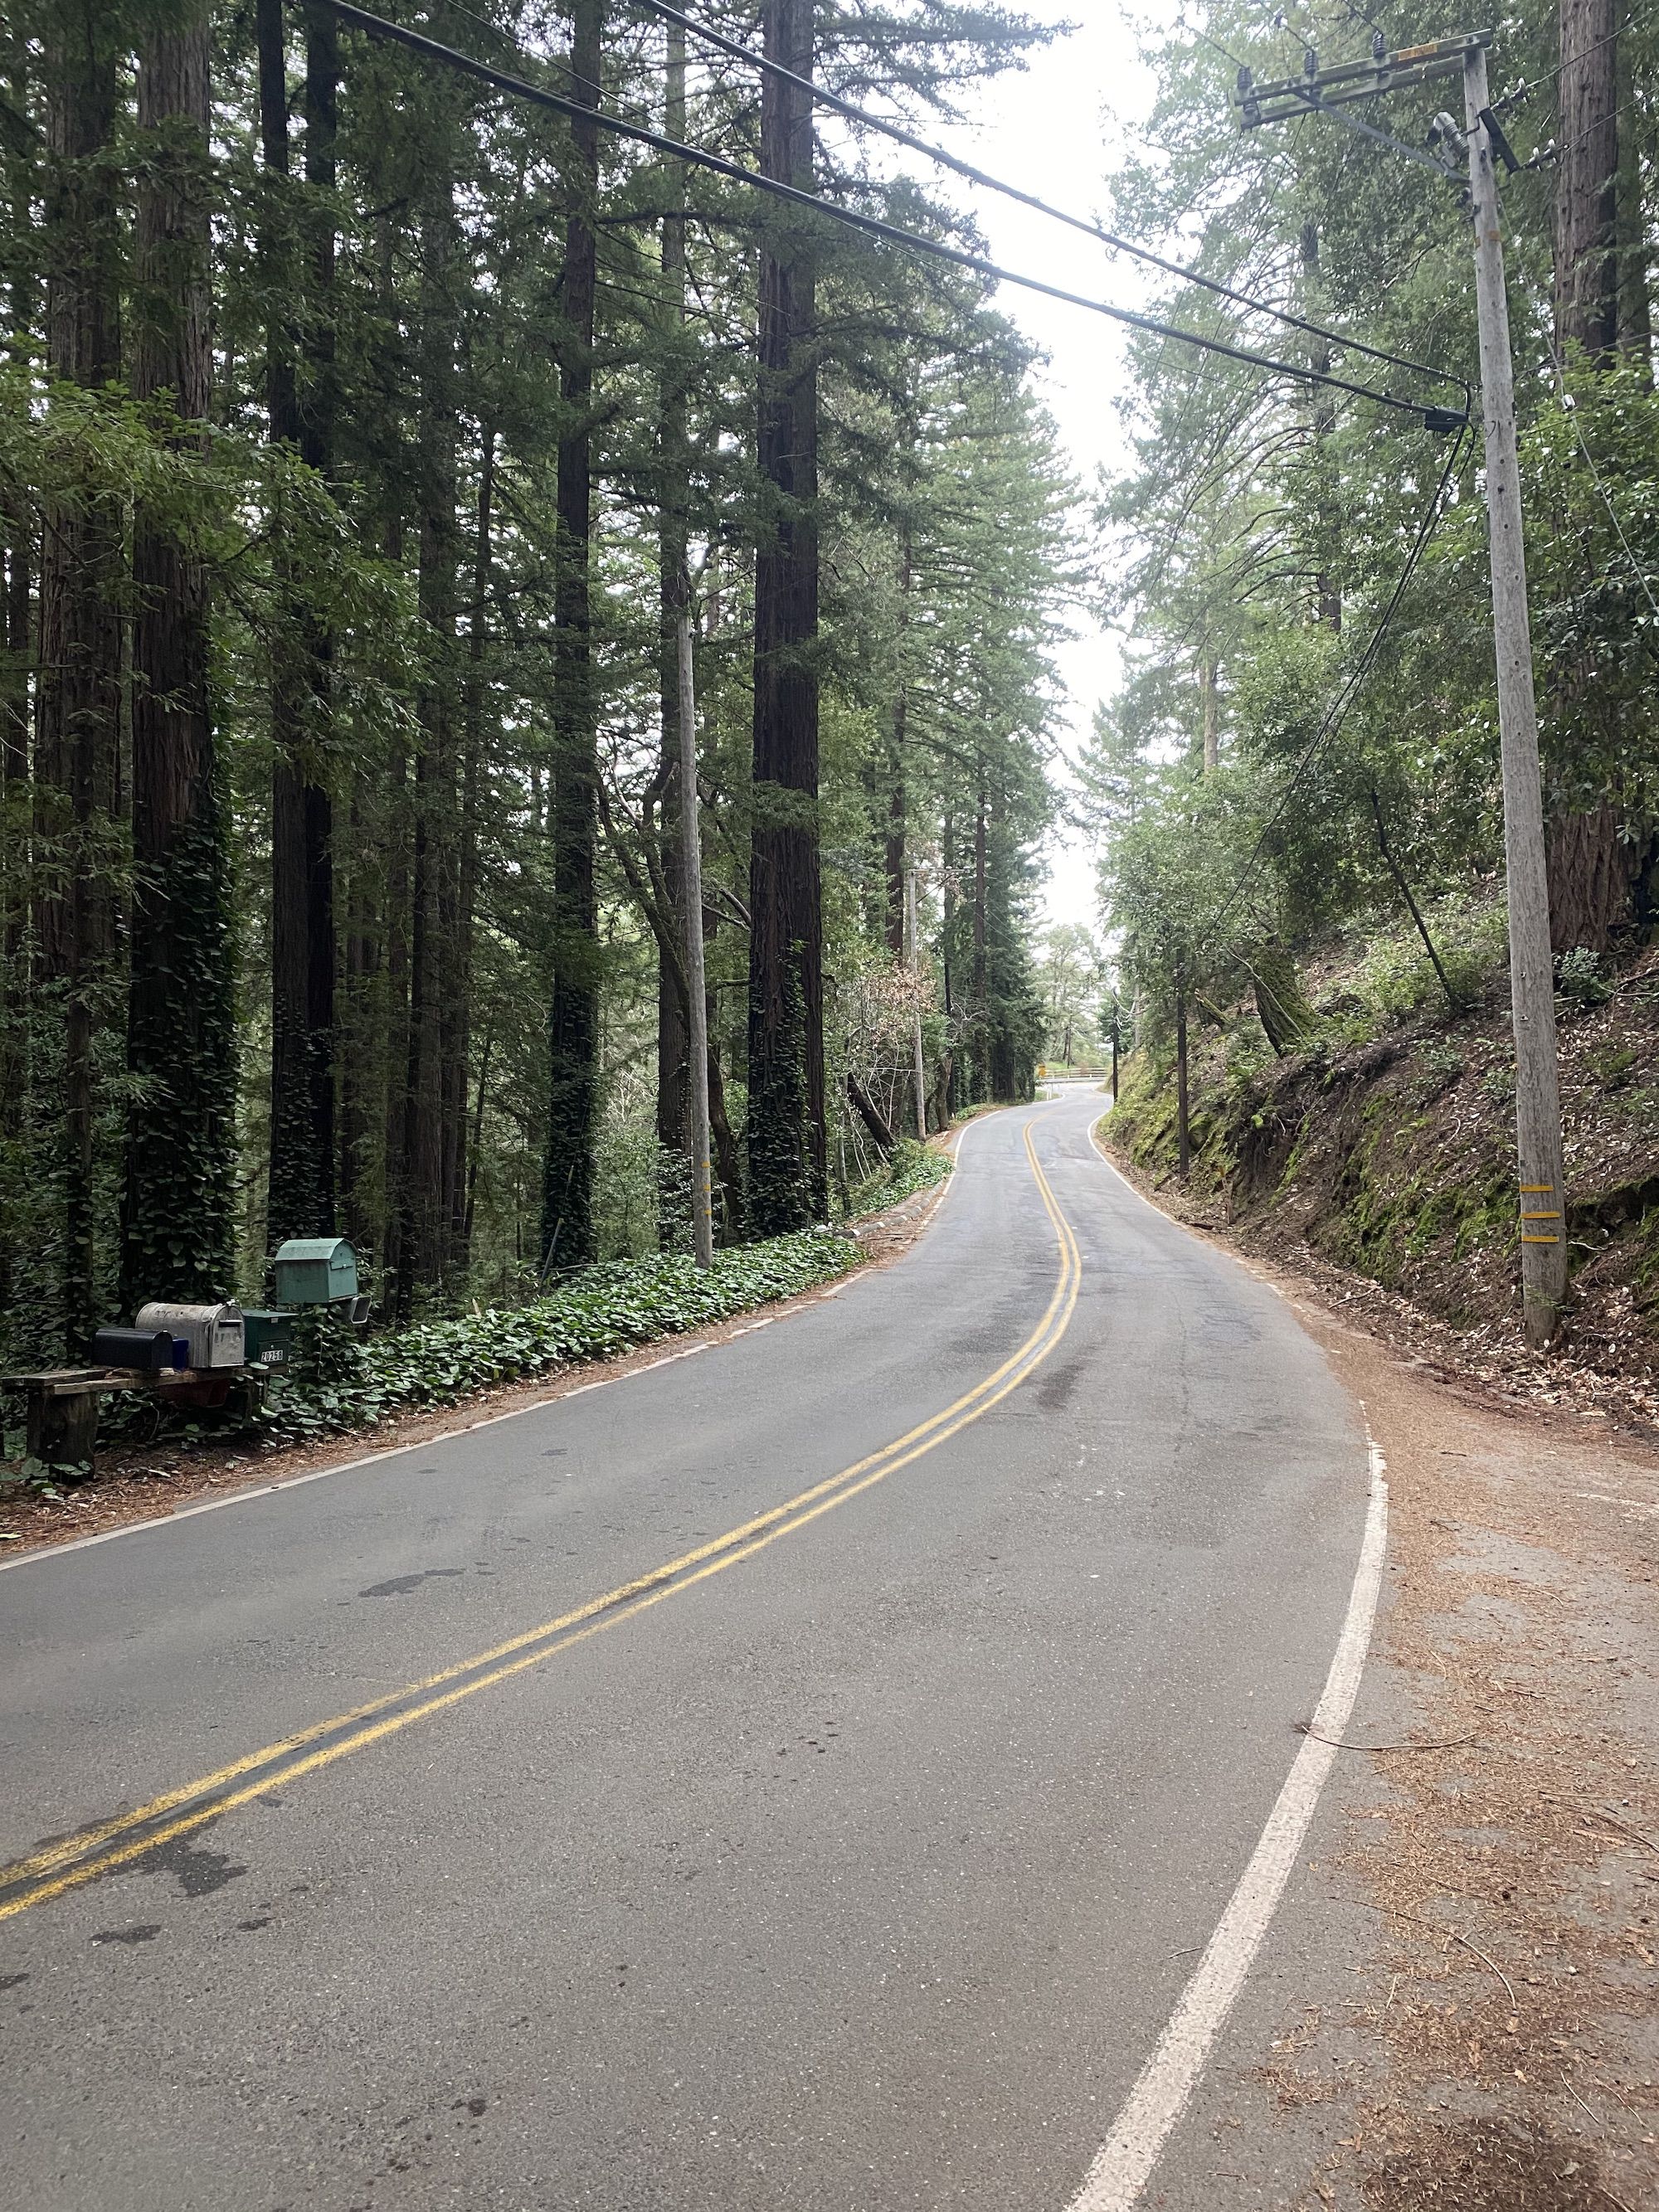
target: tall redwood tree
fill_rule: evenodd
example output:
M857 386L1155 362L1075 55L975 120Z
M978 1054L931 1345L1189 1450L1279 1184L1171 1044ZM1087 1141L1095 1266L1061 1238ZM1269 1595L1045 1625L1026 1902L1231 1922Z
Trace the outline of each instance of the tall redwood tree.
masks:
M122 1297L129 1310L149 1297L221 1296L233 1285L235 1038L226 827L216 762L210 683L210 596L207 565L175 520L140 506L134 519L132 562L132 903L128 1066L131 1080L122 1209ZM210 16L207 0L183 0L152 22L139 60L137 115L144 152L137 212L133 394L177 417L179 447L195 442L210 410L210 222L213 179L210 143Z
M748 1048L748 1169L751 1227L760 1235L784 1233L822 1218L827 1208L820 881L817 810L819 770L817 442L815 286L811 247L795 216L770 209L759 267L757 459L771 497L757 544L756 572ZM762 101L762 168L767 175L810 191L812 183L811 98L797 85L767 76ZM766 0L765 53L800 78L810 78L813 64L813 0Z
M597 1120L599 996L596 876L598 828L597 699L592 665L591 596L592 452L596 257L597 127L580 118L572 121L571 205L567 228L559 356L562 417L556 471L557 534L555 614L554 981L550 1021L550 1071L540 1259L544 1271L586 1263L594 1258L593 1151ZM571 67L575 97L597 106L601 60L602 0L574 0Z

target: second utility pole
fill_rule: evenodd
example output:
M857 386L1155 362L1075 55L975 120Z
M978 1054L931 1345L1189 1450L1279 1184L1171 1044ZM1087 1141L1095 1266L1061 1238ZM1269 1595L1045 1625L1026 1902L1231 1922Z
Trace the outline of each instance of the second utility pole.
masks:
M921 1001L921 965L918 921L916 871L914 863L906 870L905 884L904 932L906 950L915 998L913 1010L913 1073L917 1140L924 1144L927 1136L923 1032Z
M1539 752L1514 406L1512 363L1493 150L1485 117L1488 106L1486 50L1479 44L1465 51L1463 69L1474 231L1501 757L1514 1042L1523 1328L1528 1346L1542 1349L1557 1334L1566 1288L1567 1255L1553 963Z

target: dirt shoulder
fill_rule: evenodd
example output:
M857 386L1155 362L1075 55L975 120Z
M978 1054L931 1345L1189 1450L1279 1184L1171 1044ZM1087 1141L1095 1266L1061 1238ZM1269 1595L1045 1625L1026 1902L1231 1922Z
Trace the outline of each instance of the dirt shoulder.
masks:
M858 1272L890 1264L914 1245L950 1182L947 1178L884 1212L855 1224L860 1264L836 1281L684 1336L663 1337L608 1360L574 1363L520 1382L477 1393L458 1401L388 1419L373 1429L342 1433L303 1444L263 1449L256 1439L163 1437L152 1444L99 1452L92 1479L64 1487L56 1499L15 1484L0 1493L0 1562L41 1547L96 1535L125 1525L161 1518L240 1492L257 1492L307 1474L388 1455L558 1401L574 1390L661 1363L706 1345L721 1342L836 1295ZM954 1152L955 1132L940 1144Z
M1344 1750L1336 1856L1317 1869L1332 1894L1369 1905L1382 1934L1340 2017L1312 2011L1285 2019L1256 2079L1278 2115L1334 2102L1345 2124L1323 2128L1316 2169L1285 2205L1346 2205L1386 2212L1630 2212L1659 2203L1659 1652L1654 1611L1659 1574L1659 1451L1595 1407L1571 1411L1458 1366L1444 1342L1433 1358L1340 1270L1302 1273L1254 1254L1243 1262L1285 1295L1358 1400L1389 1466L1389 1591L1352 1739L1405 1748Z

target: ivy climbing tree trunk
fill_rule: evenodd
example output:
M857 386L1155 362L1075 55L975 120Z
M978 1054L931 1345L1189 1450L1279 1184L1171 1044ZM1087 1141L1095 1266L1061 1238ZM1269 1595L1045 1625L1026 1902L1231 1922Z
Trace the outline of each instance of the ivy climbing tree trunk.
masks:
M122 1218L122 1304L129 1311L147 1298L222 1296L233 1286L235 1046L227 838L216 760L210 691L210 598L206 565L173 520L139 506L133 526L132 825L134 864L128 1050L130 1082ZM171 404L181 446L199 437L211 392L209 260L212 176L210 103L210 21L207 0L190 0L149 33L137 76L137 119L143 146L136 234L139 312L131 384L137 398Z
M449 1094L446 1114L453 1163L445 1171L451 1188L453 1267L459 1277L470 1265L478 1152L482 1132L489 1048L488 1033L481 1061L473 1138L467 1139L465 1086L471 1055L474 932L477 897L479 813L487 776L484 759L489 613L493 582L493 536L497 436L493 422L484 423L481 442L464 718L454 988L451 994L453 1015L447 1054Z
M748 1066L748 1165L751 1228L762 1237L799 1229L824 1216L827 1190L818 829L818 679L815 655L818 617L817 416L814 283L810 245L795 218L769 210L759 264L757 462L770 494L756 560ZM765 174L809 191L812 184L811 94L769 75L762 94L762 168ZM766 0L765 53L800 78L811 78L813 59L813 0Z
M1620 356L1651 376L1652 306L1650 287L1649 208L1644 203L1644 185L1652 173L1653 126L1650 119L1646 125L1647 145L1637 114L1637 74L1632 64L1630 39L1620 37L1616 45L1615 115L1626 119L1618 136L1614 217L1619 289L1616 342Z
M118 733L123 524L119 500L97 492L47 501L40 586L33 830L36 855L34 1034L24 1136L35 1211L27 1249L29 1321L19 1334L32 1356L83 1357L99 1273L100 1211L94 1180L94 1023L117 1014L112 977L112 887L108 866ZM47 136L43 234L49 366L55 380L95 391L119 374L118 273L121 247L109 150L116 110L119 16L106 0L81 0L54 13L43 51Z
M562 424L557 452L554 726L555 751L554 840L555 978L550 1012L550 1066L540 1260L543 1271L583 1264L594 1257L593 1153L598 1101L599 989L595 868L597 841L597 716L591 641L592 411L596 263L597 127L580 118L571 124L570 212L567 228L560 359ZM599 100L602 0L574 0L571 62L575 98L591 106Z
M452 122L447 115L430 131L419 232L421 265L421 393L418 434L420 516L417 597L429 662L416 700L420 737L414 782L410 900L408 1054L404 1106L402 1205L398 1304L406 1315L416 1294L442 1285L448 1267L453 1194L446 1189L446 1047L453 970L457 577L459 547L456 518L458 447L456 356L459 285Z
M32 859L29 728L34 520L27 501L20 496L0 503L4 548L0 667L0 1312L15 1313L18 1246L28 1222L29 1206L20 1171L27 1166L21 1146L28 1062L26 1034L30 1015L27 954L27 900ZM17 343L35 326L37 289L28 239L34 185L33 161L15 148L7 161L4 189L11 218L10 234L0 248L0 264ZM30 65L20 26L7 42L6 82L15 112L28 112Z
M662 279L670 342L664 350L659 391L661 488L659 526L660 750L658 776L662 790L659 848L662 878L677 916L684 896L678 775L679 699L678 632L687 597L689 454L684 347L686 230L684 168L674 163L665 179L666 196L661 243ZM659 959L656 1129L659 1142L670 1155L688 1156L690 1040L685 1000L667 958ZM672 24L666 31L667 65L665 127L667 136L683 141L686 132L686 52L684 31ZM677 1227L682 1204L677 1187L663 1194L661 1229Z
M272 1000L268 1241L329 1232L335 1225L334 939L331 802L324 763L330 747L330 643L321 626L301 601L290 563L278 557L283 597L271 678L272 791L271 797ZM325 475L331 465L333 220L325 205L334 184L337 41L332 18L322 9L309 12L305 90L307 204L301 222L285 188L289 173L286 45L282 0L258 0L256 12L262 153L268 174L283 182L270 193L262 257L271 313L267 343L268 435ZM299 375L301 345L292 302L303 299L305 383ZM296 269L296 231L307 247Z

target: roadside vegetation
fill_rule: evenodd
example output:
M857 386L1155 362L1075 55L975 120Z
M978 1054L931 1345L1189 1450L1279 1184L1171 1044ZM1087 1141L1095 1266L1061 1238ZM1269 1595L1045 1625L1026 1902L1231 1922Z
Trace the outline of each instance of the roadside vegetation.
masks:
M1190 1206L1285 1257L1304 1249L1366 1277L1461 1329L1509 1329L1518 1315L1513 1172L1514 1066L1501 911L1492 894L1439 902L1429 911L1461 1004L1454 1016L1410 928L1335 936L1307 949L1302 968L1310 1017L1297 1049L1277 1056L1267 1044L1253 1000L1201 1000L1190 1024ZM1659 1358L1659 954L1648 951L1617 964L1590 956L1564 963L1558 997L1571 1287L1566 1327L1577 1360L1631 1377L1650 1377ZM1173 1047L1155 1036L1126 1062L1121 1100L1102 1133L1158 1186L1170 1186L1177 1167Z
M576 1270L675 1254L689 1246L689 1024L680 837L678 619L691 618L717 1240L726 1251L809 1231L907 1175L919 1019L926 1125L1029 1090L1042 1042L1029 910L1058 697L1052 652L1080 586L1079 499L1037 394L1034 352L975 272L891 249L477 82L309 8L207 0L25 0L0 26L9 127L0 134L0 286L9 332L0 388L0 1370L82 1364L91 1332L151 1300L258 1299L271 1251L290 1236L348 1235L383 1329L500 1310L507 1337ZM598 83L602 106L945 244L975 245L971 220L931 186L871 171L842 132L813 137L801 100L605 0L552 10L503 0L480 15L393 15L536 84ZM902 1L836 15L805 0L720 14L723 30L930 129L1052 33L1012 11Z
M1304 1243L1462 1325L1508 1326L1520 1257L1494 647L1480 446L1326 388L1298 391L1141 337L1126 406L1135 458L1102 499L1112 556L1102 591L1130 638L1122 683L1100 712L1085 766L1113 960L1105 1002L1135 1045L1114 1132L1159 1177L1178 1170L1180 1041L1188 1046L1192 1194L1231 1218ZM1529 3L1504 20L1492 50L1493 88L1522 164L1553 137L1559 155L1504 173L1503 188L1565 1121L1570 1353L1630 1367L1659 1344L1654 946L1659 929L1659 417L1650 342L1659 179L1651 133L1659 30L1644 15ZM1217 0L1147 49L1161 88L1149 149L1134 149L1113 179L1120 226L1162 230L1179 220L1207 276L1480 384L1468 228L1448 179L1322 116L1258 130L1224 128L1237 65L1281 79L1299 65L1302 27ZM1162 304L1237 343L1265 331L1243 308L1177 283ZM1375 111L1404 148L1421 147L1446 86L1393 90ZM1364 58L1371 32L1358 21L1319 38L1319 66ZM1361 357L1312 339L1308 362L1357 374ZM1427 27L1384 15L1385 46Z
M270 1442L288 1442L337 1431L373 1427L392 1414L445 1403L576 1363L599 1359L718 1322L835 1279L858 1262L857 1247L831 1232L806 1232L717 1253L712 1267L700 1271L688 1256L665 1255L600 1265L583 1271L550 1295L509 1310L494 1308L363 1337L324 1308L305 1320L292 1371L276 1395L264 1431Z
M843 1224L719 1250L709 1269L700 1271L688 1255L655 1253L577 1270L547 1295L510 1307L479 1304L465 1313L369 1331L352 1327L339 1310L316 1307L296 1318L289 1363L278 1371L261 1420L240 1449L269 1449L377 1426L401 1416L691 1332L834 1281L863 1261L857 1223L888 1212L936 1187L953 1171L949 1152L911 1140L898 1142L886 1167L856 1188ZM190 1439L210 1443L235 1436L217 1420L117 1398L105 1401L99 1446L118 1455ZM64 1486L95 1470L38 1466L22 1455L21 1432L7 1440L18 1448L9 1470L0 1469L0 1492L58 1501Z

